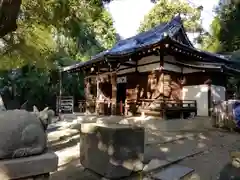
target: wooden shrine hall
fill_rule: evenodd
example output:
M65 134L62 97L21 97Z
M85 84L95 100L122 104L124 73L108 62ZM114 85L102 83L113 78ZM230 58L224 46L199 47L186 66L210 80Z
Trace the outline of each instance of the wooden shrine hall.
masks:
M91 60L62 68L64 72L75 72L84 73L85 77L85 90L86 112L108 115L133 115L145 113L146 114L160 116L187 116L192 115L209 116L211 107L213 101L224 100L228 98L228 94L226 90L227 77L240 73L240 65L227 59L220 55L198 50L192 44L188 38L184 29L180 16L176 16L170 22L159 25L152 29L127 39L119 41L112 49L103 52L95 56Z

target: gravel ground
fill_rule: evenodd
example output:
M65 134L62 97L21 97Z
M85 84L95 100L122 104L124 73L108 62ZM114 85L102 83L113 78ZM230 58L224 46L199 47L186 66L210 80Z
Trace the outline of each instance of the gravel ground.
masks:
M215 132L211 132L208 136L210 140L208 144L208 150L204 153L198 156L186 159L180 162L179 164L195 169L195 170L202 180L213 180L218 179L220 178L219 173L223 170L225 165L226 165L230 162L230 158L229 154L231 151L238 150L240 149L240 137L238 133Z
M171 159L180 157L190 153L202 150L204 152L197 155L180 161L179 164L192 168L196 171L198 179L205 180L213 180L218 179L219 173L230 160L229 157L229 152L236 149L240 149L240 138L239 133L233 133L212 129L207 118L196 118L193 120L182 120L160 121L152 120L142 124L146 129L146 155L150 158ZM87 179L91 180L100 179L100 177L87 171L84 171L79 162L79 140L78 131L79 127L77 121L71 122L69 122L51 126L51 130L49 130L49 139L51 147L59 157L59 170L53 173L51 177L52 180L68 180Z

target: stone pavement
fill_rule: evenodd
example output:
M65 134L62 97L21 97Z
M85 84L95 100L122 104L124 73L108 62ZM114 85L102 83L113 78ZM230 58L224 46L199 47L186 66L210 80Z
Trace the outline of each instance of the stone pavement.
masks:
M146 129L146 135L145 139L146 143L145 152L145 161L156 160L162 160L156 164L159 166L164 166L170 162L174 162L175 165L170 168L166 168L160 172L166 176L172 173L171 168L176 172L178 168L176 165L182 165L179 167L187 167L180 171L187 171L189 167L195 170L194 178L208 180L217 179L219 173L223 167L229 160L229 151L240 147L240 141L239 134L221 131L211 128L209 119L199 117L189 120L175 120L163 121L159 119L147 117L130 118L110 117L82 116L71 118L69 118L68 121L55 123L49 127L49 141L53 149L59 157L59 171L52 174L52 179L67 179L71 180L78 179L81 177L89 179L99 179L98 175L93 177L92 173L84 171L79 163L79 149L78 142L79 135L78 130L79 126L79 122L105 122L112 123L116 122L126 124L134 124L140 126L144 126ZM72 174L76 174L77 178Z

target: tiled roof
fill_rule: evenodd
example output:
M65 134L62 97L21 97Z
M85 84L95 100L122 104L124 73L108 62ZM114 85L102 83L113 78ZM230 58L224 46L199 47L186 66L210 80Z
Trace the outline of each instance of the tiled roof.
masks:
M171 21L167 23L163 23L145 32L140 33L130 38L122 40L116 43L114 47L106 51L100 53L95 56L92 57L89 61L83 62L78 63L67 67L63 68L63 71L68 71L68 70L91 64L101 60L106 56L110 55L111 56L115 56L132 53L138 49L160 42L168 35L168 36L172 36L183 27L182 26L180 15L175 17Z
M181 18L180 16L175 16L170 22L161 24L145 32L140 33L135 36L132 37L127 39L121 40L115 44L113 48L110 49L100 53L95 56L92 57L89 61L83 62L82 62L69 66L63 68L62 71L68 71L73 69L77 69L86 66L91 65L100 61L104 60L104 58L111 57L121 57L124 55L130 55L137 51L149 46L159 43L167 37L173 40L177 44L183 48L185 48L194 52L202 54L204 56L208 57L212 57L212 61L214 59L218 60L215 62L220 62L225 64L225 63L230 65L235 64L234 62L230 62L229 59L224 56L217 54L212 53L199 50L194 47L191 43L187 36L182 23ZM178 42L174 40L174 36L181 30L182 34L184 37L184 42ZM240 67L239 63L237 63L239 67Z

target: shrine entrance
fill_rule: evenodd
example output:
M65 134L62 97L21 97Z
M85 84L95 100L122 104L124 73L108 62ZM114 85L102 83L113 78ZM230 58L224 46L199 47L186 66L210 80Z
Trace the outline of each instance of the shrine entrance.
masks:
M126 87L127 85L126 76L122 77L118 77L117 80L117 99L116 97L117 105L117 114L124 114L124 109L125 109L124 107L126 99Z
M125 103L126 97L126 83L121 83L123 84L117 84L117 103L120 103L122 100L122 103Z

